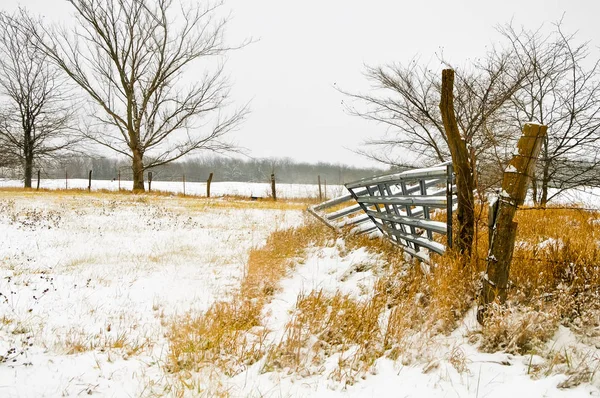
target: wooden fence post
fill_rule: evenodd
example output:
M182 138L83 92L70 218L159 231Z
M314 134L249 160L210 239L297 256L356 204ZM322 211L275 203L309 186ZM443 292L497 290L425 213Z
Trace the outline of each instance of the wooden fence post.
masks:
M186 184L185 175L184 173L182 178L183 184L183 195L185 198L186 194Z
M534 170L542 143L547 130L547 126L529 123L523 127L523 134L518 143L518 153L514 155L503 175L502 190L497 199L497 205L492 205L492 236L487 261L487 269L483 279L483 288L477 314L477 318L480 323L484 323L487 307L498 298L500 303L504 303L507 297L508 280L517 229L517 223L513 221L518 206L523 205L527 191L527 186Z
M206 186L207 192L207 198L210 198L211 192L211 184L213 177L213 172L211 172L208 178L207 183L207 188Z
M65 172L65 189L68 189L68 173L66 169Z
M92 170L89 170L88 183L88 191L90 191L91 193L92 177Z
M121 173L119 169L118 174L118 189L120 192L121 188Z
M148 172L148 189L150 193L151 191L152 177L153 173L152 172Z
M40 186L40 182L41 170L38 169L37 176L37 188L35 189L39 190Z
M318 181L319 197L319 201L322 201L322 195L321 182L320 175L318 175Z
M451 69L443 69L442 74L441 101L439 105L449 149L450 149L454 171L456 175L458 236L455 237L455 247L459 253L470 256L471 252L475 229L474 200L473 192L475 188L475 182L468 149L465 141L462 137L458 127L453 104L453 93L454 71Z
M273 172L271 175L271 187L273 200L275 201L277 200L276 191L276 184L275 175Z

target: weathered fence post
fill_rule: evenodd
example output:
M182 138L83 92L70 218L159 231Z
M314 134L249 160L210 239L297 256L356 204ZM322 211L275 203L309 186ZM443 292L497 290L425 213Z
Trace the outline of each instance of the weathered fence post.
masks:
M66 169L65 172L65 189L68 189L68 173Z
M207 183L206 190L207 188L207 198L210 198L211 192L211 184L213 177L213 172L211 172L208 178Z
M118 189L120 192L121 188L121 173L119 169L118 174Z
M470 256L471 252L475 229L474 202L474 197L473 193L475 186L474 175L471 165L469 152L465 141L462 137L458 127L453 104L453 93L454 71L451 69L443 69L442 74L441 101L439 105L449 149L450 149L454 170L456 175L457 197L458 204L457 209L458 235L456 238L456 249L461 253Z
M321 182L320 175L318 175L318 182L319 196L319 200L322 201L322 195Z
M518 153L514 155L503 175L502 190L497 199L497 207L492 205L492 236L487 261L487 270L483 280L483 288L478 309L477 318L480 323L484 323L487 306L497 298L500 303L504 303L507 297L508 280L517 228L517 223L513 221L518 206L523 204L526 196L528 183L533 173L542 142L546 133L547 126L527 123L523 128L523 134L518 143Z
M37 176L37 188L35 189L39 190L40 186L40 180L41 174L41 170L38 169Z
M185 198L186 194L186 184L185 175L184 173L182 178L183 184L183 195Z
M151 190L152 178L153 174L152 172L148 172L148 189L150 193Z
M88 191L90 191L91 193L92 177L92 170L89 170L88 183Z
M277 200L276 191L276 184L275 175L273 172L271 175L271 187L273 200L275 201Z

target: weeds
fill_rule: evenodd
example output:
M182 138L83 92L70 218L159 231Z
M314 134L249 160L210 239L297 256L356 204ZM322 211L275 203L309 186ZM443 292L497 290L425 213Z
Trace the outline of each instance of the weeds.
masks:
M375 360L382 355L409 364L429 350L436 335L452 333L473 305L480 287L480 274L484 271L487 248L487 224L480 222L472 258L468 260L451 252L444 256L434 256L431 268L422 268L406 263L396 248L387 242L360 237L347 237L347 250L364 247L382 258L387 266L381 271L371 298L362 302L340 294L329 296L319 290L299 297L293 317L286 327L285 338L268 352L263 371L279 370L307 375L321 373L327 360L337 355L337 367L329 374L330 378L350 384L367 374ZM567 355L552 355L544 346L554 336L559 324L571 327L582 338L596 339L600 334L600 291L598 214L580 210L548 209L521 211L516 219L520 224L512 270L509 298L506 306L493 305L487 322L476 335L481 349L488 352L502 351L515 354L541 354L548 360L545 366L535 366L538 371L563 372L569 375L560 388L567 388L592 379L589 362L582 359L575 368ZM461 347L453 347L445 358L460 373L468 372L468 361ZM485 210L480 216L485 219Z
M279 280L284 277L294 264L293 259L301 258L306 248L313 244L322 244L329 234L322 225L310 224L297 228L275 231L268 239L264 247L250 251L246 272L240 291L231 301L214 303L207 312L200 316L189 315L182 319L174 320L168 336L170 348L168 367L171 372L188 371L196 371L209 367L216 366L229 375L237 374L248 366L254 363L265 354L264 340L268 332L260 323L260 315L266 301L275 293Z

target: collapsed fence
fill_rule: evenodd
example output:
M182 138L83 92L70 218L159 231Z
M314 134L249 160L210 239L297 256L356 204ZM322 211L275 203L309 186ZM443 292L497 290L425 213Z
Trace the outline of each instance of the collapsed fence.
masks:
M434 167L372 177L346 184L349 194L310 207L309 212L333 229L340 231L344 228L349 228L352 233L362 234L379 232L385 236L393 243L402 247L406 253L423 261L429 262L429 250L442 255L447 248L436 235L445 235L448 247L452 246L452 214L456 199L456 191L454 181L454 175L451 163L445 163ZM434 220L434 214L441 209L446 209L446 222Z

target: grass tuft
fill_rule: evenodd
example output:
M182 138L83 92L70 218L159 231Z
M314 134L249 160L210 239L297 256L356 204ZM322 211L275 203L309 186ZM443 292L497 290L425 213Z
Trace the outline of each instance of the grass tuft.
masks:
M234 296L231 301L221 301L213 304L207 312L199 316L189 315L172 323L168 336L170 349L168 367L171 372L190 371L198 371L207 367L216 367L230 375L236 374L257 361L265 352L264 340L269 331L260 326L260 318L263 306L276 291L279 280L285 276L294 263L293 259L302 258L305 249L311 245L322 244L331 233L320 225L311 223L302 227L276 231L268 238L264 247L251 250L244 279L239 293Z

